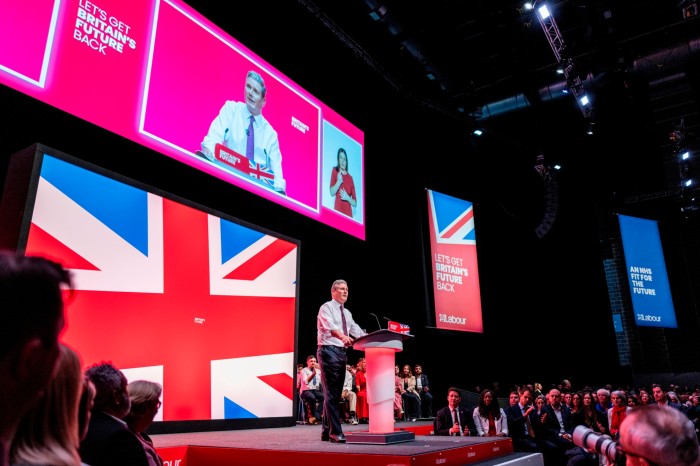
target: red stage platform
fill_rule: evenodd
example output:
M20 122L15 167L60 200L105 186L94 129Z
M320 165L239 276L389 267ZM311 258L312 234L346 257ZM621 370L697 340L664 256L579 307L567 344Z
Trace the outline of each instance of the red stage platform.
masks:
M515 465L543 466L542 456L537 454L513 453L511 439L432 436L432 423L397 423L397 428L416 433L415 441L386 445L356 444L336 444L320 441L321 427L317 425L298 425L293 427L153 435L153 441L166 466L213 466L234 464L239 466L280 465L321 465L332 464L336 466L425 466L444 465L449 466L468 465L489 466L502 464ZM367 431L367 425L347 426L343 427L346 433Z

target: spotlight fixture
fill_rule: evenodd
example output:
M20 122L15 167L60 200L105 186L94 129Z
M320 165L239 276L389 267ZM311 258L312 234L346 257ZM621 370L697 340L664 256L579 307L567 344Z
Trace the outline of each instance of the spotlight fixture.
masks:
M685 160L689 159L690 155L690 154L687 150L680 155L681 160Z
M586 133L589 135L593 135L594 133L595 127L595 123L591 122L588 125L588 127Z
M546 4L544 5L543 5L538 8L538 12L541 20L545 20L550 17L550 13Z
M473 135L477 136L481 136L483 134L483 130L482 130L478 128L473 131Z

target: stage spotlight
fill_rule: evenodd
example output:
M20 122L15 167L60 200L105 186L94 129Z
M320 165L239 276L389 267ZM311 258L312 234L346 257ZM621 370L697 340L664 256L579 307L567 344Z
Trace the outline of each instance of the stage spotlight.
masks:
M587 131L585 132L589 135L593 135L594 134L595 124L592 122L591 121L588 125Z
M478 128L474 130L473 133L476 136L481 136L483 133L484 132L480 129Z
M684 152L680 155L681 160L685 160L689 159L690 155L688 151Z
M583 106L587 106L590 102L588 97L585 93L579 100L580 104Z
M523 6L525 11L530 11L534 8L534 4L531 2L525 2Z
M688 180L684 180L683 184L685 187L689 187L693 185L693 180L691 179L686 179Z
M550 13L546 4L538 8L538 12L542 20L549 18L550 14Z

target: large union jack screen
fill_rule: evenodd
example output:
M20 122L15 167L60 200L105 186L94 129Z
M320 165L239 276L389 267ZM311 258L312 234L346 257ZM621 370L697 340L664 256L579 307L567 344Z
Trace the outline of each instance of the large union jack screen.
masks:
M81 353L85 366L107 359L124 371L129 380L145 379L163 383L162 407L156 421L281 418L293 418L293 393L294 347L297 324L297 284L299 243L236 221L143 189L137 184L65 156L39 152L31 191L20 246L26 244L26 254L51 257L73 270L76 291L67 308L67 324L62 339Z

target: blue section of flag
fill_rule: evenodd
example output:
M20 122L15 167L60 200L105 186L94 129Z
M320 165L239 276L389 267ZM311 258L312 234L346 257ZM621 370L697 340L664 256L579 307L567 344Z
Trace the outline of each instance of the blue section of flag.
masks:
M240 419L245 418L249 419L254 418L258 418L254 414L247 410L242 407L238 404L226 397L224 397L224 419Z
M437 227L436 237L440 238L448 227L454 223L459 218L467 214L472 207L472 203L468 201L460 199L434 191L430 191L434 208L433 213ZM465 240L475 241L475 231L472 227L462 239Z
M145 255L148 255L148 240L147 193L141 190L47 155L44 155L42 165L41 176L58 189L64 193L96 218Z
M221 251L222 263L226 262L266 235L262 233L236 223L224 219L220 219L220 225L222 250Z

